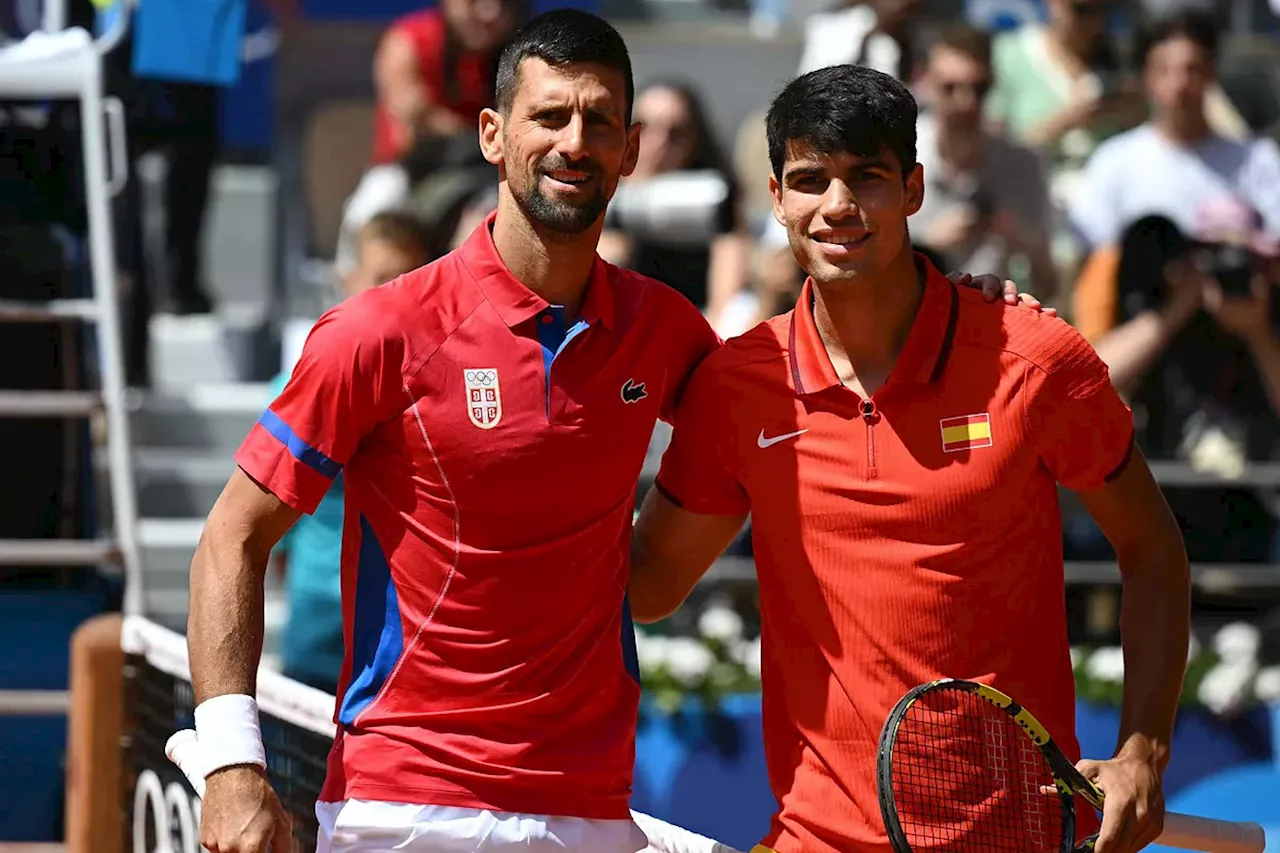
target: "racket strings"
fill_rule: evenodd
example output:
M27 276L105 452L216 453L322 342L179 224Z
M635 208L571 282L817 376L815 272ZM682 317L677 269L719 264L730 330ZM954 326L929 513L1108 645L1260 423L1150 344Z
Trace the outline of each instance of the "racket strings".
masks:
M1056 793L1045 793L1045 786L1053 786L1053 778L1044 755L1009 715L974 694L958 690L936 690L922 695L908 710L897 731L893 749L891 779L897 815L911 851L946 853L1048 853L1063 850L1064 824L1061 801Z

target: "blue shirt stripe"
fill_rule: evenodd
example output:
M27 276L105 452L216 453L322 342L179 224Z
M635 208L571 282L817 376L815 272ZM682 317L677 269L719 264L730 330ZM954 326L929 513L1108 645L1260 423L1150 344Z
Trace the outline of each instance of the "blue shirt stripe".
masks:
M272 435L283 444L296 459L329 479L334 479L341 470L342 466L297 436L289 425L271 410L267 408L259 419L259 423Z
M547 414L550 418L550 379L553 362L565 348L571 340L589 328L589 324L581 320L577 321L572 328L566 330L564 324L564 307L552 305L538 315L537 326L538 337L543 349L544 367L544 385ZM548 317L552 322L545 322Z
M404 650L404 633L397 592L386 555L380 546L366 517L362 514L360 518L360 543L352 634L352 677L339 709L338 720L345 725L353 725L360 714L373 702L384 686Z

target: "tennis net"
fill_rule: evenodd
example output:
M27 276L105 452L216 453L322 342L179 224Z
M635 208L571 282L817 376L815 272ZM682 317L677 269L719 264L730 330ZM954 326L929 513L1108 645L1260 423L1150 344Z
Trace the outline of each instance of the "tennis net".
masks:
M121 639L125 660L125 720L122 800L125 812L125 849L135 853L199 853L200 802L188 779L165 755L166 741L177 731L194 727L194 698L185 637L142 617L125 617ZM293 822L294 843L291 853L315 853L317 825L314 806L322 785L335 728L332 719L335 697L260 667L257 698L269 780ZM635 811L632 817L650 839L650 853L738 853L733 848Z
M141 617L126 617L121 634L125 658L124 804L126 816L126 850L134 852L199 853L199 801L184 775L165 755L165 742L176 731L194 727L194 692L191 684L185 637ZM274 789L293 820L294 853L314 853L317 824L313 808L325 776L326 761L335 730L332 720L334 697L262 667L258 679L258 701L269 776Z

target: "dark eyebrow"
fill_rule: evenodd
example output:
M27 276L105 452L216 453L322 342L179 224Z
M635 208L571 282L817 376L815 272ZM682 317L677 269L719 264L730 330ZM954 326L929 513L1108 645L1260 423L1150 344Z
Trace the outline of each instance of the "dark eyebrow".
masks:
M851 166L851 171L868 171L873 170L891 173L894 166L888 161L879 157L869 157L854 160ZM784 180L791 181L814 177L822 177L828 170L818 165L799 165L784 172Z
M861 170L877 170L891 172L895 169L889 161L876 157L858 160L854 166Z
M787 169L784 174L784 179L788 181L808 177L820 177L825 174L826 170L819 166L798 166Z
M574 107L563 101L550 99L532 104L529 108L529 115L549 115L573 111ZM586 107L584 111L588 115L606 118L616 118L619 112L610 104L603 105L591 105Z

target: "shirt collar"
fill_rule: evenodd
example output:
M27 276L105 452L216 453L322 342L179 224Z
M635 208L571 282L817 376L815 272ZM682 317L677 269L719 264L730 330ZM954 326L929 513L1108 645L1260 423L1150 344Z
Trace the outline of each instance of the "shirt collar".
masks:
M889 379L893 383L929 384L938 381L945 369L952 348L959 312L959 294L956 286L946 278L924 257L916 254L916 265L925 271L924 294L916 317ZM789 347L793 383L798 394L803 395L820 393L841 383L818 332L813 314L814 286L812 279L807 279L803 287L790 324Z
M506 324L512 328L531 319L549 307L549 303L516 278L504 264L494 245L492 229L496 216L495 210L481 223L458 249L460 258L482 292ZM590 324L599 322L611 330L615 323L615 300L612 268L597 255L594 261L581 312L581 318Z

